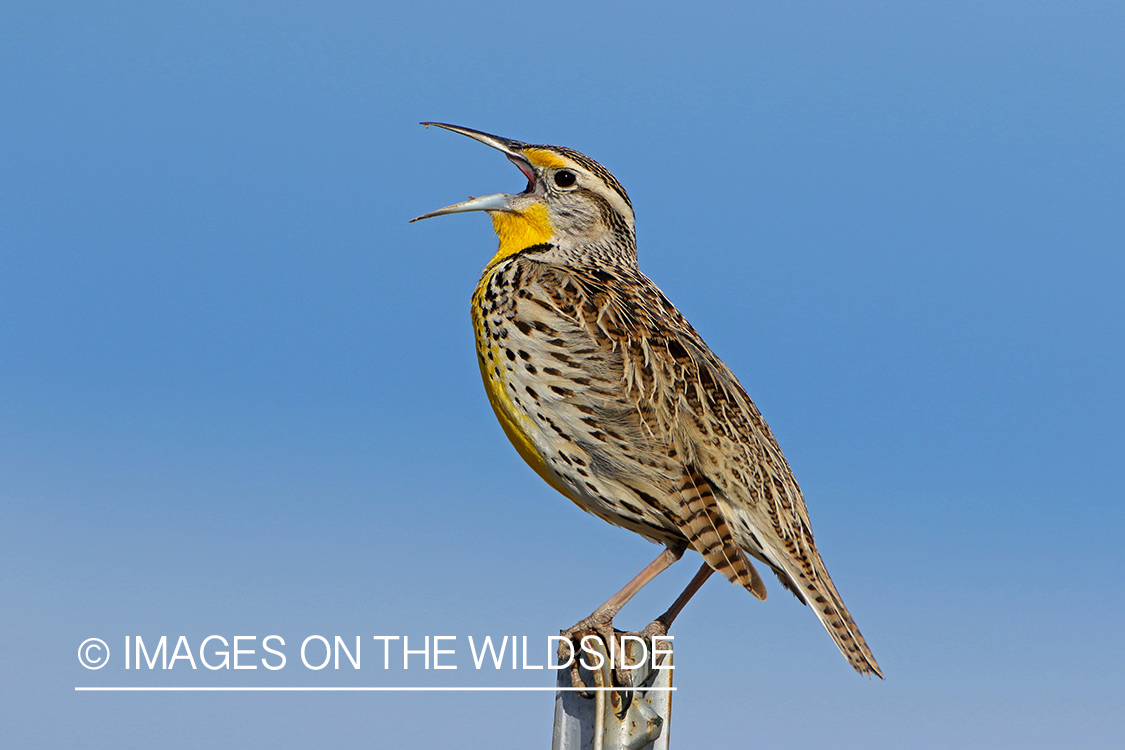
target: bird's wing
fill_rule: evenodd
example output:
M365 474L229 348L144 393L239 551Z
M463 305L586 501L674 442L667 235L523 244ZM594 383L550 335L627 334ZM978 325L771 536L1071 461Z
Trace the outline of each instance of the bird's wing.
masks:
M680 501L680 517L691 520L684 533L715 569L764 598L762 580L736 563L743 550L772 568L782 583L812 609L857 671L880 674L878 665L842 601L817 550L802 493L773 434L738 380L658 288L639 271L556 269L542 279L547 287L568 284L570 292L559 299L574 298L572 315L599 347L621 354L621 383L640 423L656 444L670 446L680 471L653 490L669 492Z
M605 285L595 277L588 279L557 267L525 260L518 272L524 293L513 315L518 343L527 350L539 350L531 359L551 361L551 367L538 367L534 398L551 398L550 417L537 416L571 445L569 462L579 450L585 460L565 473L576 474L602 502L588 502L581 486L564 493L578 504L608 521L675 547L690 546L699 551L714 569L764 599L766 590L720 506L714 486L695 466L680 459L681 450L652 408L654 400L633 398L631 390L644 387L646 367L639 365L627 345L641 341L633 335L632 312L615 304L615 298L598 292Z

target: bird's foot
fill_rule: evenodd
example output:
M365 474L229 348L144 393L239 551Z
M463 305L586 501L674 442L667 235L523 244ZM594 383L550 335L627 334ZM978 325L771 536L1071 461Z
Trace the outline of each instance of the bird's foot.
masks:
M580 673L579 666L582 653L589 653L589 649L584 647L584 642L591 637L600 639L607 654L612 656L615 644L619 644L618 636L625 634L613 628L613 612L596 612L570 628L560 632L564 639L559 643L558 658L560 663L567 659L571 659L570 669L572 685L584 689L580 694L590 699L594 695L586 690L587 686Z
M642 664L652 652L653 640L667 636L668 626L661 617L650 623L641 631L620 631L613 627L612 616L595 614L561 633L564 639L560 642L558 650L558 663L570 661L571 681L573 686L581 688L583 697L593 697L580 673L580 657L586 659L588 669L596 654L595 645L587 640L592 638L600 642L612 668L612 679L614 686L633 686L638 656L636 652L630 653L625 642L625 636L644 643L644 656L640 657Z
M655 638L662 638L667 635L670 625L664 621L663 616L649 623L639 634L649 643Z

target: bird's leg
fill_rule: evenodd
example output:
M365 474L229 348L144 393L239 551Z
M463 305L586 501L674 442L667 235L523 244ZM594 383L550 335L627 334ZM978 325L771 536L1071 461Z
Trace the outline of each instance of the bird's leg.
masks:
M613 619L625 604L629 601L648 583L678 560L682 555L682 550L667 548L618 592L599 607L589 616L562 633L569 638L578 633L586 631L600 632L607 625L611 626Z
M682 592L665 613L645 627L639 634L651 646L654 638L660 638L666 636L671 625L680 612L714 572L708 563L704 562L700 569ZM617 664L616 671L617 680L622 684L627 684L623 662Z
M616 638L612 622L617 612L648 583L678 560L683 555L683 549L668 547L617 593L599 607L588 617L561 633L568 641L573 641L575 636L589 631L601 635L612 660L617 663L614 653ZM572 667L572 679L575 685L585 686L577 672L579 649L572 642L571 647L575 657Z
M665 613L652 622L642 631L644 635L649 637L650 641L653 636L665 636L672 623L685 606L714 572L708 563L704 562L702 566L684 590Z

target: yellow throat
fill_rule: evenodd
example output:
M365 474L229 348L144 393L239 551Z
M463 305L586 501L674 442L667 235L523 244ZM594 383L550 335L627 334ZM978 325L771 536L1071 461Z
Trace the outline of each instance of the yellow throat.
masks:
M541 203L533 203L520 212L506 211L489 211L499 242L498 253L489 261L486 270L502 260L529 247L547 242L554 236L546 208Z

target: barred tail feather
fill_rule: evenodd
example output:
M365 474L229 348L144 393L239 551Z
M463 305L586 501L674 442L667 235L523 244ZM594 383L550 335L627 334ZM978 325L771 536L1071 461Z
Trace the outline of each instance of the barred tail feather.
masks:
M873 674L882 678L882 672L866 642L839 595L817 551L813 549L811 553L814 578L810 579L805 573L798 574L794 582L842 653L860 674Z
M765 600L767 595L765 584L745 553L734 540L732 532L717 505L710 483L696 471L690 471L681 489L681 529L691 544L711 567L732 582L742 586L760 600Z

